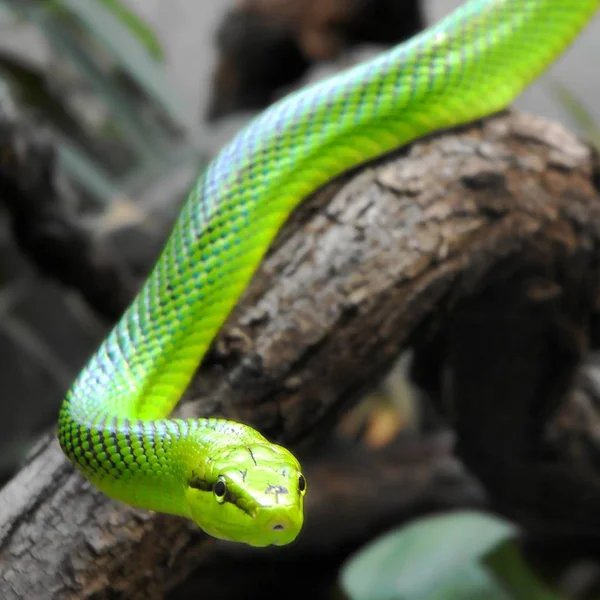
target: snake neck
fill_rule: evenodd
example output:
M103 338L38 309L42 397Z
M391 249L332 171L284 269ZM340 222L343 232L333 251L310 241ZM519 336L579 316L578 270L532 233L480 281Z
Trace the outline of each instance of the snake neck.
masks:
M222 419L168 419L146 420L121 418L105 415L95 419L74 420L71 411L62 410L59 417L58 439L63 451L95 486L113 498L137 507L176 514L190 518L189 509L185 496L186 488L192 480L202 479L206 469L215 453L222 445L224 436L232 443L242 445L265 439L247 426Z

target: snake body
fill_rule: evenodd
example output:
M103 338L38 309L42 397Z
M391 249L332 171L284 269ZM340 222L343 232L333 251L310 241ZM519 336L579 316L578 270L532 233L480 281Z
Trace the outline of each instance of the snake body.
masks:
M472 0L432 28L371 60L291 94L259 115L223 149L198 179L152 272L140 292L79 375L61 406L57 434L64 453L97 488L114 498L131 505L190 518L212 536L258 546L291 543L301 530L306 482L295 457L248 426L224 419L168 419L215 335L234 306L286 218L304 197L332 178L353 167L436 130L468 122L504 108L566 48L599 8L600 0Z

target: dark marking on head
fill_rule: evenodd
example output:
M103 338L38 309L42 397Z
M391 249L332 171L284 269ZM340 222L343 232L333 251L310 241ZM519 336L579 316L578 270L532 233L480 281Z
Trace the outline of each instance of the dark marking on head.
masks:
M247 469L240 469L240 472L242 476L242 481L245 482L247 475Z
M269 484L266 489L265 492L267 494L288 494L289 492L287 488L281 485L273 485Z
M265 490L265 494L274 494L276 499L276 503L278 503L279 495L282 494L287 494L289 493L287 488L283 486L279 485L273 485L269 484Z
M256 467L257 465L257 461L256 461L251 448L249 447L247 447L247 449L253 462Z

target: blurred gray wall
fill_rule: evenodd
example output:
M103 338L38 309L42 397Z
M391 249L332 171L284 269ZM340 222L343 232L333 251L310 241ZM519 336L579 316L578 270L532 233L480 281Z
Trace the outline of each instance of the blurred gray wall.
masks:
M198 114L203 114L207 93L207 83L214 64L213 33L218 22L229 7L233 4L233 0L146 0L128 0L133 8L146 17L155 27L166 49L168 71L172 82L181 92L188 105ZM563 57L514 104L520 108L563 122L571 127L575 125L553 96L552 84L555 80L567 87L582 100L596 120L600 121L600 59L600 16L596 16L591 25ZM426 9L430 23L436 21L464 2L460 0L426 0Z

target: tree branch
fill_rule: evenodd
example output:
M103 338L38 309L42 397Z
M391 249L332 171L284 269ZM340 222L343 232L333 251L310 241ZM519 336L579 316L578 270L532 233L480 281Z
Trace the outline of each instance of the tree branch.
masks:
M306 528L295 546L265 553L207 539L194 526L178 519L125 508L95 492L67 465L54 441L45 441L26 467L0 492L0 579L8 589L5 598L149 598L210 589L220 564L240 575L239 584L229 580L223 598L233 598L257 572L294 556L339 562L347 552L385 528L426 510L483 502L475 486L435 436L414 442L419 450L406 460L407 441L400 440L378 453L359 447L347 451L347 461L320 448L341 415L387 372L403 349L414 348L413 378L457 428L460 455L490 493L495 506L531 528L600 537L600 482L596 472L564 461L560 452L547 443L545 432L572 383L577 366L590 345L597 304L600 213L597 166L590 149L560 127L529 115L503 114L458 131L433 136L333 183L306 201L290 219L234 313L223 328L190 389L180 414L223 415L248 422L301 452L309 478ZM381 505L372 490L386 489Z

